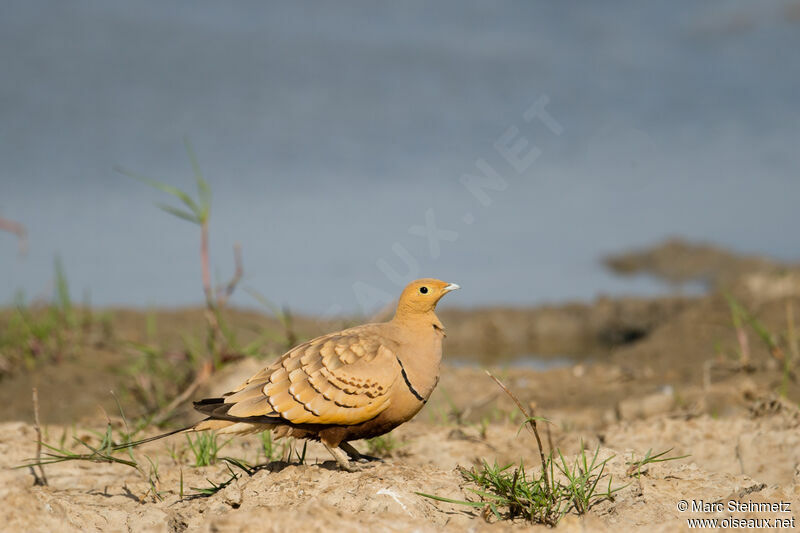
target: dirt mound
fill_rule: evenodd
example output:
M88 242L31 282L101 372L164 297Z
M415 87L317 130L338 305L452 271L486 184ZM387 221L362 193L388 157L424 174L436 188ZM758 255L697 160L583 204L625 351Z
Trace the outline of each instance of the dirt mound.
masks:
M692 281L699 281L717 288L730 286L746 274L757 273L778 273L787 267L776 261L764 257L740 254L711 244L690 242L674 237L654 246L607 256L604 261L605 265L615 273L622 275L646 274L660 278L669 283L680 284Z

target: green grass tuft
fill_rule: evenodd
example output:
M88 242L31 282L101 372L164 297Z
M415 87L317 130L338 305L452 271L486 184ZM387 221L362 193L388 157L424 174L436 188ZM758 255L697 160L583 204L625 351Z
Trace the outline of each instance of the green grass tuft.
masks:
M673 457L666 457L667 454L672 451L673 448L654 454L652 454L652 448L648 450L643 458L638 460L632 457L632 460L627 462L630 466L627 471L627 476L634 476L638 478L647 472L641 469L648 464L677 460L689 457L691 454Z
M162 500L161 493L158 489L160 481L158 471L158 464L148 456L144 456L148 464L144 464L135 458L131 449L127 447L128 459L113 455L119 451L114 448L121 443L130 442L130 433L123 433L122 439L116 439L110 422L103 433L93 432L100 437L100 441L97 445L93 445L85 440L73 436L74 442L89 451L82 453L77 453L65 447L66 435L62 436L60 443L56 446L41 442L41 446L49 451L44 452L41 458L31 459L26 463L15 468L29 468L70 461L83 461L88 462L121 464L135 469L148 484L150 493L154 500Z
M200 467L212 465L217 462L218 454L221 449L229 443L232 439L230 439L221 444L219 443L217 434L213 432L200 432L193 438L186 434L187 441L195 459L195 466Z
M496 462L492 466L484 460L479 467L461 470L464 479L477 487L466 489L478 497L478 501L455 500L418 492L422 496L440 501L483 509L486 517L489 512L499 520L522 518L531 522L555 526L563 516L572 511L581 515L600 502L613 499L614 494L626 486L612 487L612 477L605 473L606 465L614 456L599 461L599 446L594 453L588 453L584 447L571 464L559 451L557 459L551 456L546 459L545 470L528 474L522 462L512 469L512 465L499 466Z
M419 492L418 495L435 500L482 509L484 518L494 515L498 520L521 518L531 522L554 526L570 511L583 515L600 502L613 499L614 495L628 485L612 488L613 477L605 472L606 466L614 456L599 460L599 444L593 453L588 453L583 444L579 453L573 462L569 462L558 449L544 454L536 422L547 420L528 413L513 393L498 379L487 371L487 373L515 403L535 438L540 457L541 467L537 472L528 473L522 461L512 471L512 465L499 466L496 462L492 465L483 460L480 466L469 469L460 469L464 479L477 487L466 489L478 497L478 501L456 500Z

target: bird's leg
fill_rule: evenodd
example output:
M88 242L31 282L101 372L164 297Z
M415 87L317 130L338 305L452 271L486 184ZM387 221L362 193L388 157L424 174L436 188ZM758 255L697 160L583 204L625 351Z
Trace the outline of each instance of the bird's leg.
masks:
M333 447L324 442L324 439L322 443L331 454L341 469L349 472L353 472L357 470L350 462L347 455L344 450L340 447Z
M351 460L359 462L370 462L375 461L384 462L380 458L362 454L354 447L347 442L343 442L338 445L350 458Z

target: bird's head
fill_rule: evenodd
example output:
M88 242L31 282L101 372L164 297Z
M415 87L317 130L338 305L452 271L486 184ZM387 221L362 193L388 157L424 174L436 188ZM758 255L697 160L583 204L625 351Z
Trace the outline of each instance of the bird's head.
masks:
M456 284L450 283L431 278L424 278L412 282L407 285L400 296L397 308L397 315L404 315L425 314L434 311L438 302L443 296L449 292L461 288Z

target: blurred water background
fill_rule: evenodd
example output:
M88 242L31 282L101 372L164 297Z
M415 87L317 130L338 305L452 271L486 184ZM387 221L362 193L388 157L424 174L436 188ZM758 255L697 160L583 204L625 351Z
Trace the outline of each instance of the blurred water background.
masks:
M464 286L451 305L524 304L591 298L598 294L655 294L668 289L652 279L617 279L597 262L604 254L678 235L789 260L798 260L800 140L800 5L784 1L556 2L534 1L347 2L81 1L5 0L0 10L0 215L23 223L29 230L30 253L19 258L13 236L0 232L0 304L10 303L18 290L31 299L52 293L53 258L60 254L77 300L85 290L98 305L173 306L201 303L197 229L155 208L166 196L113 170L115 165L185 188L194 186L182 138L189 136L213 190L212 262L221 280L232 273L231 247L242 242L246 275L243 283L298 311L318 313L352 312L375 306L404 279L430 274ZM526 172L517 173L493 150L496 139L513 126L542 152ZM504 191L486 191L492 202L484 206L459 181L461 175L475 172L479 157L492 164L508 184ZM521 114L545 94L548 111L564 130L557 136L537 121L525 122ZM444 234L438 252L410 227L423 226L429 209ZM237 292L233 305L256 305L244 291ZM412 257L411 270L395 252Z

